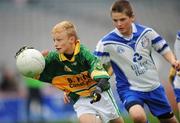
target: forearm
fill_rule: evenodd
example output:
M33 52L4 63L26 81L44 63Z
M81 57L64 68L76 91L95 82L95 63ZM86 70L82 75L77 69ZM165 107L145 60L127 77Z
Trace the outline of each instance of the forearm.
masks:
M176 71L180 71L180 61L176 60L175 56L174 55L170 50L169 52L168 52L163 55L166 60L171 64L174 69L176 69Z
M176 62L176 60L175 56L172 51L169 51L162 56L172 65Z
M105 64L103 64L103 66L108 73L110 77L111 76L113 75L113 70L110 62L109 62Z

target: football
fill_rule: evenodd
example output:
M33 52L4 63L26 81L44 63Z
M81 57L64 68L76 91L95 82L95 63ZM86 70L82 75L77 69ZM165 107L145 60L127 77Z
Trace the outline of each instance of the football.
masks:
M45 67L45 60L43 56L40 51L39 51L35 49L25 49L16 56L16 65L19 72L23 75L27 77L29 77L33 78L39 75L40 74L41 74Z

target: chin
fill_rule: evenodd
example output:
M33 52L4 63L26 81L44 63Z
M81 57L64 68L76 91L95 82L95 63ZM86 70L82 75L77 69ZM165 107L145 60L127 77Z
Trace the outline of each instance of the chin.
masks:
M127 35L127 32L125 31L121 31L119 32L123 35Z
M63 53L59 50L57 50L58 53Z
M118 29L120 33L124 33L125 31L126 30L120 29Z

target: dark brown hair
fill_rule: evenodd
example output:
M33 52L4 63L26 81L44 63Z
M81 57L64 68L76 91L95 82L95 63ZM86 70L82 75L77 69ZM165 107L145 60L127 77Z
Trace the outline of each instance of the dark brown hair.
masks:
M116 0L112 5L110 10L112 15L113 12L118 12L123 13L130 17L132 17L134 15L133 12L132 8L129 2L130 1L124 0Z

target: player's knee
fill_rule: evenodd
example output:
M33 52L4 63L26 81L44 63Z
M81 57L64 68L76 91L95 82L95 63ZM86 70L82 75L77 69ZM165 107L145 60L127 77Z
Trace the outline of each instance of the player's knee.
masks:
M147 120L145 112L143 108L140 104L136 104L132 106L131 106L128 111L129 111L129 113L132 118L134 122L135 123L146 123Z
M142 116L144 115L140 115L136 114L138 115L133 115L132 118L134 122L135 123L146 123L147 121L146 117Z
M171 119L174 115L174 113L173 112L170 112L163 114L159 116L158 115L158 119L161 119L159 120L164 119Z

